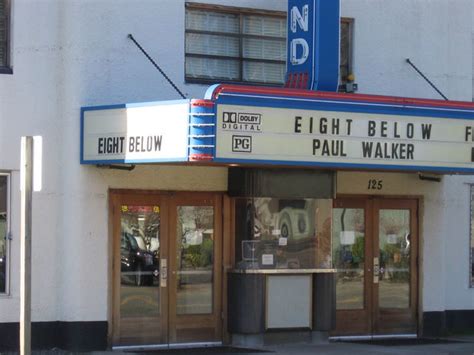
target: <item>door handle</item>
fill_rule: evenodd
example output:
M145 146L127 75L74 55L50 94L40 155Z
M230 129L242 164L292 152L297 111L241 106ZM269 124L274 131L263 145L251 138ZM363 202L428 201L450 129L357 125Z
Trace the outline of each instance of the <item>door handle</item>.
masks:
M380 270L379 257L374 257L373 260L373 282L374 284L378 284L379 280L379 274Z
M160 262L160 287L167 287L167 278L168 274L167 269L167 259L161 259Z

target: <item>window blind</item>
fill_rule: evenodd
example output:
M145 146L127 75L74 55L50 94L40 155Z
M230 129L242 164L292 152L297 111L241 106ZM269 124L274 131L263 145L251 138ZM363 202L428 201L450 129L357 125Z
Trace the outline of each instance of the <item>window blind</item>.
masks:
M262 15L217 12L197 9L186 9L186 78L195 79L230 81L239 81L261 83L282 84L284 81L286 53L286 18Z

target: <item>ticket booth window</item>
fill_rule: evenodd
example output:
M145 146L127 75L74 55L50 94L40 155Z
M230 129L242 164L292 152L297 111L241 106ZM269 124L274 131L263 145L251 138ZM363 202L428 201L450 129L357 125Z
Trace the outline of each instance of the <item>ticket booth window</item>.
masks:
M236 239L235 252L236 268L241 269L305 269L332 268L331 249L331 225L332 199L295 199L263 197L257 198L240 198L235 200L235 233Z

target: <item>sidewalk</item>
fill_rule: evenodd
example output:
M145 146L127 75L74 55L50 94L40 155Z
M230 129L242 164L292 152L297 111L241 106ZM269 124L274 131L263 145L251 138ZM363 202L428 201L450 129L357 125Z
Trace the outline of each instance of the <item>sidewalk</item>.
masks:
M130 355L134 354L149 355L169 355L173 354L200 355L206 354L225 355L299 355L312 355L316 354L321 355L373 355L377 354L390 355L408 354L419 355L423 354L444 355L448 354L459 355L474 355L474 336L459 337L440 340L428 341L420 341L413 345L414 341L407 345L401 344L378 344L376 345L365 343L332 342L324 344L290 344L267 346L258 349L232 348L175 349L158 351L136 352L105 351L101 352L94 352L88 353L94 355ZM59 350L51 350L47 351L33 351L33 355L55 355L78 354ZM14 353L0 353L4 355L16 354Z

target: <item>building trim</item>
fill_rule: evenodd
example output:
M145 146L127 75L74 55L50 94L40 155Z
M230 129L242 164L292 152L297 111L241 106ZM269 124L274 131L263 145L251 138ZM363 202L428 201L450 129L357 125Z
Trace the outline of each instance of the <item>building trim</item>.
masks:
M37 350L46 349L58 348L71 351L82 351L103 350L107 350L107 337L108 323L103 321L66 322L60 321L54 321L50 322L32 322L32 348ZM14 351L19 349L19 323L0 323L0 351Z

